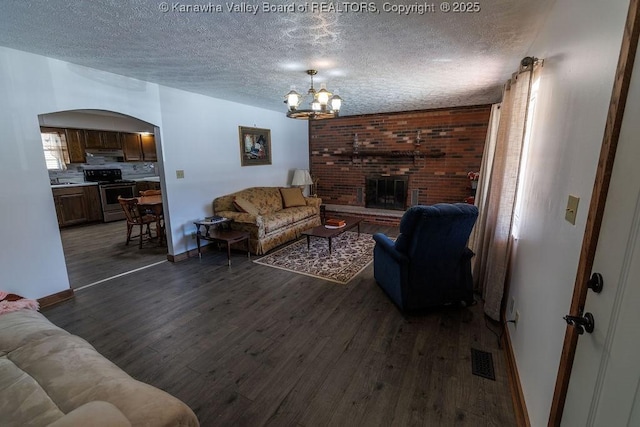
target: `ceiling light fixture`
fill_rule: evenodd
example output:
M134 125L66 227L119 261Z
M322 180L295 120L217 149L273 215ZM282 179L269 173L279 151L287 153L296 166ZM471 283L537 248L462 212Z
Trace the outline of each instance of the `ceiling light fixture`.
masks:
M323 82L319 91L315 90L313 84L313 76L317 74L317 70L307 70L306 73L310 76L311 82L311 86L307 93L311 98L310 109L299 109L300 104L304 101L306 97L301 95L292 88L290 92L285 95L285 102L288 107L287 117L296 119L311 120L325 119L338 117L342 102L342 100L337 94L333 94L327 90Z

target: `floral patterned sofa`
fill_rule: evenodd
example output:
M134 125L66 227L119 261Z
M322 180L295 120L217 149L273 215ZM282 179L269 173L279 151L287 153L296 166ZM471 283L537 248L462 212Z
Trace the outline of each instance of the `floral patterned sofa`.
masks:
M234 220L230 225L232 229L250 232L249 245L251 253L261 255L280 245L300 237L302 231L320 225L320 207L322 200L316 197L303 197L300 188L266 187L252 187L234 193L216 198L213 202L214 214Z

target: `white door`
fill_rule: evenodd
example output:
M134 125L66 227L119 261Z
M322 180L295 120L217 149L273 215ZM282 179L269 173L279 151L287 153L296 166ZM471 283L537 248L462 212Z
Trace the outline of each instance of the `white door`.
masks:
M640 64L640 54L635 61L607 200L592 272L600 272L604 279L604 290L598 295L589 290L586 301L585 312L591 312L595 319L595 331L591 334L585 333L579 337L562 420L562 426L640 426Z

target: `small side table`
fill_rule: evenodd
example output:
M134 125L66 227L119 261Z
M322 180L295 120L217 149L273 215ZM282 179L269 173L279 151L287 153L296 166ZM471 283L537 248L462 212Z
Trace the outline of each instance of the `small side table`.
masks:
M249 242L249 232L228 229L217 228L223 224L227 226L232 220L226 219L212 221L207 219L193 222L197 228L196 238L199 258L201 258L201 239L214 242L215 243L222 243L226 244L227 248L228 265L231 266L231 253L230 246L235 243L246 241L247 253L250 259ZM204 233L202 233L202 227L204 227Z

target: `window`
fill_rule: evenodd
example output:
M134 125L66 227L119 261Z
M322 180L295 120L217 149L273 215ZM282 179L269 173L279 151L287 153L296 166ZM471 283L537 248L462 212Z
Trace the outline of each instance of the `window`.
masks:
M48 170L66 170L66 165L70 163L66 141L64 134L59 132L41 132L41 136L45 158L46 164Z

